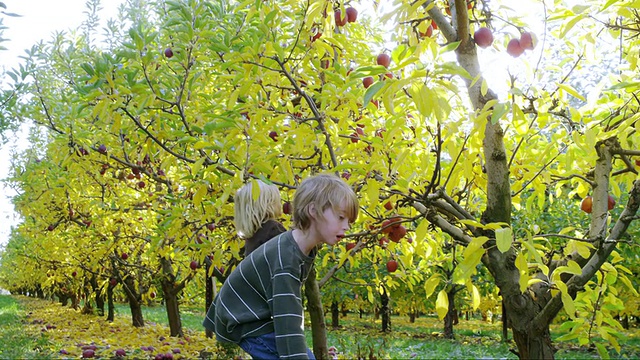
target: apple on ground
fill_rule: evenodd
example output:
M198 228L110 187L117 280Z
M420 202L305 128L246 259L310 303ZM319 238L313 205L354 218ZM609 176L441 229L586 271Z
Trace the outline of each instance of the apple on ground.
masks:
M95 351L91 349L85 349L87 350L83 350L82 354L82 358L94 358L95 356Z
M391 58L388 54L384 53L380 54L379 54L377 58L377 64L380 65L385 66L383 67L388 68L391 62Z
M119 349L117 349L114 353L115 356L118 357L123 357L127 355L125 350L121 348Z

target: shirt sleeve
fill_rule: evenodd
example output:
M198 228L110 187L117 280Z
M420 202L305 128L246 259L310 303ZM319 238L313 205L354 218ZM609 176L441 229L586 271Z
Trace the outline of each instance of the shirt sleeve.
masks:
M273 295L271 304L274 323L277 350L281 359L308 359L307 348L303 327L303 309L302 305L300 276L299 272L286 267L285 269L273 275Z

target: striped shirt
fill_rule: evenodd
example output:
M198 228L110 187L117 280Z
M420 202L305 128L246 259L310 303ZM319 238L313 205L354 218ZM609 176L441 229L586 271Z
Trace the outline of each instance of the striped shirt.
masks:
M301 289L315 258L306 255L301 251L294 239L290 230L270 240L247 256L230 275L220 290L207 313L203 325L208 329L215 332L219 341L238 343L244 338L258 336L273 332L275 333L277 350L280 358L307 358L307 348L303 328L303 311Z

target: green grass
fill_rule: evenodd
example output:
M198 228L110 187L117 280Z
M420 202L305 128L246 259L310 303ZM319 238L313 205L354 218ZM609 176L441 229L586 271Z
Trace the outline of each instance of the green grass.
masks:
M46 348L48 342L45 336L35 336L25 333L23 327L23 322L29 321L28 316L24 311L19 308L19 303L12 297L8 295L0 295L0 359L49 359L53 358Z

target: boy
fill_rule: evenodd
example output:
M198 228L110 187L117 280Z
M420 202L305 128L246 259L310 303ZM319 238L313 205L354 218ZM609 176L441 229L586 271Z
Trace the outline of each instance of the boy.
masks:
M301 183L293 198L293 230L278 235L258 248L242 261L225 282L208 312L203 325L214 332L219 341L236 343L254 358L265 359L314 359L313 355L306 345L303 328L303 313L301 288L313 263L317 246L322 244L335 245L341 240L358 214L358 201L354 192L343 180L334 175L322 174L308 178Z

